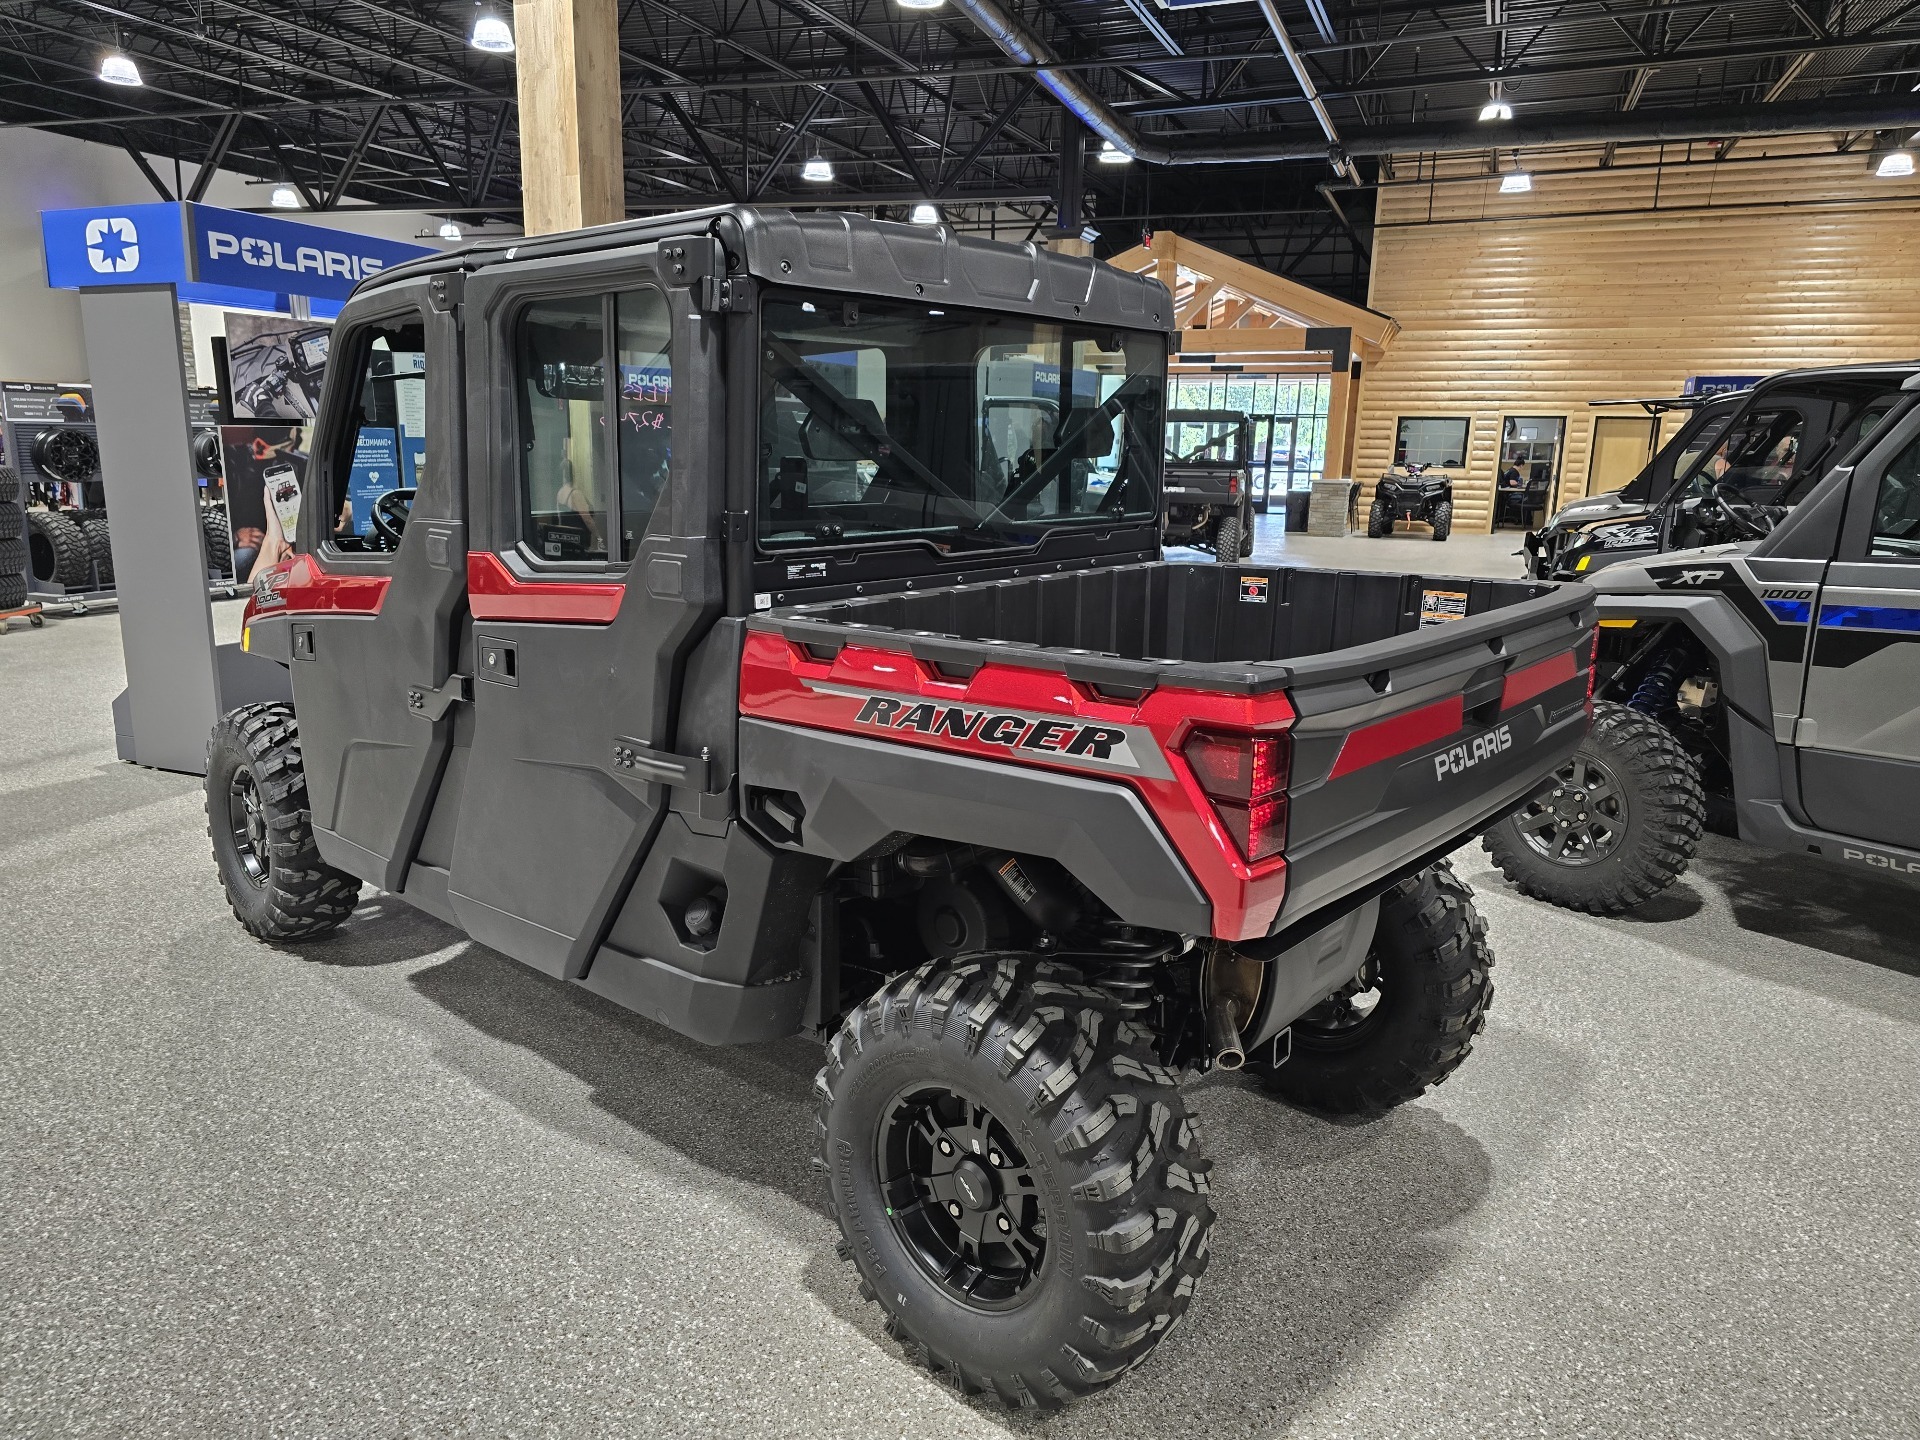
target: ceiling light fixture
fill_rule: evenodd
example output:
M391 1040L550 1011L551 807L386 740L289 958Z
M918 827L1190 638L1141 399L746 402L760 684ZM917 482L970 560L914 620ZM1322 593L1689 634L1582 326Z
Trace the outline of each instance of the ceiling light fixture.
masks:
M513 54L516 48L512 30L503 19L490 13L482 13L475 20L469 36L469 44L474 48L493 54Z
M1115 146L1111 140L1103 140L1097 158L1099 163L1111 165L1122 165L1132 163L1134 157Z
M930 10L938 8L943 4L945 0L898 0L902 8L916 10Z
M108 53L103 57L96 77L106 83L122 86L135 87L142 86L144 82L136 63L129 57L117 50Z
M937 209L933 204L924 202L914 206L911 216L911 223L922 225L936 225L940 223L940 217Z
M1915 159L1913 153L1903 149L1889 152L1880 159L1876 172L1880 178L1894 178L1910 176L1915 173Z
M460 241L463 237L463 232L460 226L449 219L440 225L437 232L440 238L450 241Z
M271 193L270 204L273 208L286 209L302 209L302 202L297 192L292 186L282 185L275 188Z
M1503 175L1500 187L1501 194L1529 193L1532 188L1532 178L1529 172L1518 170Z
M1488 101L1479 111L1478 118L1481 122L1498 121L1510 121L1513 117L1513 107L1502 99L1496 97Z
M804 163L801 173L802 179L806 181L820 183L832 182L835 174L830 163L816 153Z

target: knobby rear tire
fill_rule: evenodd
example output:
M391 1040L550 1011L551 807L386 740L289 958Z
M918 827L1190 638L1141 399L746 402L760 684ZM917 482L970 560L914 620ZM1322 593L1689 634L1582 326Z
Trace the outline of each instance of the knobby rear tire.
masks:
M1442 861L1398 883L1383 896L1368 966L1356 984L1374 980L1378 1001L1364 1019L1342 1032L1338 1025L1352 1014L1352 1000L1339 992L1292 1024L1291 1057L1276 1067L1248 1066L1275 1097L1309 1111L1346 1116L1378 1116L1444 1082L1468 1057L1494 994L1491 973L1494 960L1468 886Z
M1156 1062L1147 1033L1125 1019L1113 999L1064 965L1025 953L994 952L937 960L891 981L844 1021L816 1081L816 1155L843 1238L839 1250L858 1270L862 1295L886 1311L888 1332L919 1362L968 1393L984 1392L1010 1408L1049 1409L1104 1388L1141 1363L1184 1313L1209 1256L1209 1171L1172 1071ZM993 1310L964 1302L934 1276L884 1197L880 1137L898 1096L920 1086L953 1086L989 1109L1024 1154L1047 1225L1047 1245L1020 1303Z

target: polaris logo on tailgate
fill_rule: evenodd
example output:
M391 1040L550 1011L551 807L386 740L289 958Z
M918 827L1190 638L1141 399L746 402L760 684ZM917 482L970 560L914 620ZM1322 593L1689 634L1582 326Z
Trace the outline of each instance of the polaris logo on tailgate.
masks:
M1503 724L1494 729L1454 746L1433 756L1437 780L1444 780L1450 775L1463 773L1485 759L1510 749L1514 743L1509 724Z

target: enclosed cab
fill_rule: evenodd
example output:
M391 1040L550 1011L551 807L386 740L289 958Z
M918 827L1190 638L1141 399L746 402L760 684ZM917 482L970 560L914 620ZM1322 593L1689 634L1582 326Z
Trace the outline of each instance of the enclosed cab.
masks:
M1584 586L1164 562L1159 531L1171 297L1160 283L1087 260L850 216L729 208L476 247L394 270L363 286L339 318L290 560L261 574L245 617L245 646L287 667L291 698L229 713L213 734L206 793L214 853L240 922L276 942L337 928L370 884L550 976L710 1044L813 1035L826 1045L811 1139L850 1263L913 1352L1012 1405L1048 1407L1107 1385L1144 1357L1186 1309L1208 1256L1210 1174L1178 1085L1190 1073L1246 1065L1275 1097L1334 1113L1373 1116L1443 1080L1469 1052L1491 994L1486 930L1442 858L1569 758L1585 729L1593 615ZM356 460L375 446L402 459L399 483Z

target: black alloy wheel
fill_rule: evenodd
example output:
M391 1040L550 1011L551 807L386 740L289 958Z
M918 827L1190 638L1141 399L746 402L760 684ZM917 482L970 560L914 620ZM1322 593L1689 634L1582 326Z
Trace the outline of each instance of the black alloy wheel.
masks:
M252 769L243 767L235 770L228 788L227 812L236 854L247 879L257 888L265 887L269 877L271 861L267 826L258 788Z
M1614 853L1622 843L1630 817L1626 790L1610 766L1595 755L1580 753L1557 772L1552 783L1538 791L1515 815L1514 827L1533 852L1557 864L1579 867L1599 863Z
M1310 1039L1320 1048L1337 1048L1361 1043L1378 1023L1382 1012L1382 969L1377 953L1370 951L1366 962L1358 974L1338 991L1293 1022L1296 1038L1305 1041Z
M910 1088L895 1098L881 1127L878 1158L889 1218L909 1253L950 1296L977 1309L1003 1309L1020 1303L1044 1265L1047 1245L1046 1218L1036 1179L1006 1125L978 1100L937 1083Z

